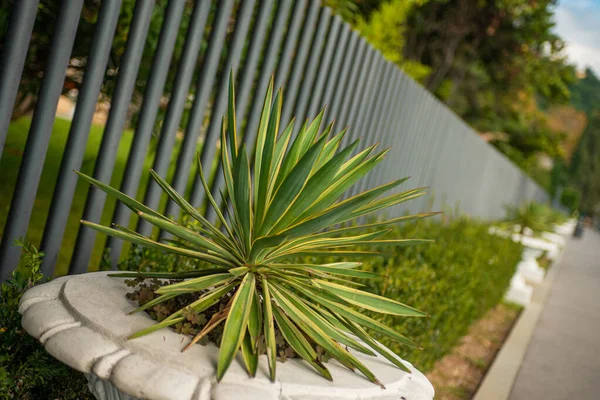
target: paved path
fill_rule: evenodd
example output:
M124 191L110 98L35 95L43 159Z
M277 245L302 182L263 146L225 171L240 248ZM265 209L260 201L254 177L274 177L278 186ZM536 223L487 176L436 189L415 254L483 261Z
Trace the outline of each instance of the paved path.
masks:
M573 239L568 243L548 298L534 332L510 395L510 400L576 400L600 399L600 234L587 229L582 239Z

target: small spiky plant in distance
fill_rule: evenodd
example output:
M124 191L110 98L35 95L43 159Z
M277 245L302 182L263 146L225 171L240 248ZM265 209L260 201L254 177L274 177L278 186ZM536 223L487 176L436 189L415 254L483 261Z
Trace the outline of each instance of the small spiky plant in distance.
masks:
M198 164L200 179L222 229L212 224L155 172L150 171L153 178L182 211L198 222L199 228L193 229L173 221L113 188L81 173L81 177L122 202L144 219L175 237L175 241L161 243L120 226L111 228L85 221L81 223L101 232L138 244L205 261L211 267L181 274L152 274L166 278L190 278L182 282L161 287L156 291L160 296L133 311L142 311L182 294L200 292L200 298L189 306L197 312L204 311L227 295L232 297L223 310L215 314L191 343L194 343L219 324L225 323L221 340L216 379L221 379L240 348L249 374L255 376L258 360L258 342L264 339L271 379L275 380L276 360L275 324L291 348L324 377L331 380L330 371L318 360L315 348L319 346L348 369L361 371L370 381L381 384L370 370L353 355L347 348L371 355L378 352L400 368L407 369L389 351L378 344L366 331L371 330L409 346L417 347L412 341L357 309L408 317L425 317L424 313L399 302L356 289L354 278L373 278L371 274L360 270L361 262L298 264L289 260L301 256L334 256L359 258L383 254L376 251L357 251L354 246L402 246L423 243L427 240L384 238L391 231L385 226L424 217L430 214L411 215L359 226L339 227L341 224L423 195L422 188L382 197L384 193L400 185L405 179L397 180L341 201L342 194L383 160L386 150L374 154L375 144L351 157L358 141L338 151L346 129L330 138L332 124L320 133L323 111L309 124L305 123L292 141L293 121L279 135L282 104L281 89L273 98L273 80L268 88L258 130L253 173L245 146L238 147L233 79L230 75L228 122L222 121L221 161L230 207L227 217L222 213L210 191L200 162ZM162 321L131 336L138 337L185 320L183 308ZM367 227L371 233L359 232Z
M524 203L518 206L509 205L505 206L506 214L506 220L505 224L519 226L520 228L519 233L523 235L527 227L530 229L536 234L546 231L552 232L555 219L554 215L555 211L546 205L532 201Z

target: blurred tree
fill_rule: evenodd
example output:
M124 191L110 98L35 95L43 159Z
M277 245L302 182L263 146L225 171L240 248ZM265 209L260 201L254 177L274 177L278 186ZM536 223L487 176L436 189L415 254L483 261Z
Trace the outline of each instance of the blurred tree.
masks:
M361 17L357 19L356 25L359 30L373 46L380 50L387 59L397 64L407 73L419 82L423 82L430 73L431 68L416 61L405 59L403 54L404 52L408 16L415 6L419 6L424 4L429 0L394 0L380 4L380 8L372 13L368 18Z
M580 139L581 135L587 124L587 117L585 112L579 111L572 105L558 105L550 107L546 112L548 124L551 129L556 132L564 132L566 136L562 142L561 146L565 159L565 163L569 163Z
M556 0L501 0L491 1L469 0L430 0L414 7L407 20L408 26L403 57L430 67L431 72L424 81L424 85L477 130L491 138L491 142L548 188L550 181L549 170L539 166L539 155L544 154L551 159L564 156L560 146L565 134L550 129L546 115L538 106L564 103L569 100L569 84L575 80L574 67L568 64L562 52L565 43L553 32L553 17Z
M600 81L589 67L584 71L584 76L571 85L571 104L578 110L584 111L589 116L593 110L600 109Z
M553 17L556 0L498 0L492 1L470 0L396 0L380 1L377 10L366 13L357 10L366 2L355 0L326 0L339 13L353 15L345 18L354 23L364 36L390 60L397 64L432 92L545 187L550 189L552 178L546 160L561 159L568 155L563 149L565 140L574 136L570 131L551 124L546 108L567 102L570 94L569 86L575 79L574 67L568 64L562 52L565 43L553 32Z
M572 179L575 183L581 194L580 210L589 214L597 214L600 210L600 110L596 110L591 113L588 125L582 135L581 140L572 160L571 173Z
M564 102L569 99L568 84L574 80L574 71L561 53L565 44L553 31L553 17L556 0L504 0L490 1L468 0L431 0L415 7L408 20L409 27L405 50L405 57L432 67L432 73L424 83L430 91L436 92L448 78L453 86L452 95L464 97L478 110L487 102L468 91L474 87L501 94L524 91L552 101Z
M560 202L563 206L567 207L571 213L572 213L578 210L581 198L581 194L579 190L573 187L565 187L561 195Z

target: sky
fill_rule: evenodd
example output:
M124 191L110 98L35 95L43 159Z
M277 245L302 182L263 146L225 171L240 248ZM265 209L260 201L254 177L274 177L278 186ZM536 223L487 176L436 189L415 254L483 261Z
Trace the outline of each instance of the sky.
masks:
M600 77L600 0L560 0L555 13L556 33L563 38L567 44L566 52L570 61L576 64L578 68L582 70L587 67L591 67L594 72Z

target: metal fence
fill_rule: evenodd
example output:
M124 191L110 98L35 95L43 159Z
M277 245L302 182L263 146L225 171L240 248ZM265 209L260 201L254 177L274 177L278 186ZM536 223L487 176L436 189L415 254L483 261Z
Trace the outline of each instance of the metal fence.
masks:
M410 187L430 186L435 198L433 208L458 205L462 212L486 218L503 217L503 206L528 200L547 201L548 195L512 163L484 141L458 117L373 48L365 39L318 1L231 0L211 1L170 0L166 8L135 130L120 189L154 208L161 206L161 191L151 182L140 197L138 188L155 128L161 131L153 155L153 168L164 177L170 167L176 146L175 171L170 184L183 193L191 182L190 199L195 206L202 206L205 194L190 173L198 142L204 168L209 171L217 154L219 121L227 105L227 72L232 65L237 71L237 108L247 144L253 145L263 95L273 72L277 86L284 85L283 120L312 118L327 103L326 120L336 119L337 127L351 126L346 143L363 136L365 144L376 142L393 147L382 166L359 184L354 193L398 177L411 176ZM63 0L60 9L6 222L0 248L0 269L3 278L17 265L20 251L12 242L27 233L56 112L85 0ZM78 178L72 171L81 167L95 108L103 82L114 34L122 7L121 0L103 0L100 5L84 74L43 233L40 249L46 252L42 271L52 274L62 244ZM154 0L137 0L120 65L93 176L103 182L111 181L119 142L128 120L128 112L155 5ZM39 0L14 0L2 48L0 78L0 153L1 157L15 100L38 10ZM68 272L86 272L97 236L92 230L79 226ZM99 222L105 205L105 194L95 189L89 189L82 219ZM164 116L158 116L166 81L172 68L176 69ZM399 206L387 213L395 214L427 208L429 199L422 198L407 206ZM127 208L117 204L112 221L126 226L131 221ZM122 243L112 239L106 241L113 263L121 256ZM174 57L174 47L182 22L187 23L183 50ZM151 227L140 220L134 227L145 235L151 233ZM168 202L164 213L175 216L176 208ZM222 185L220 171L215 172L213 185ZM184 111L191 92L194 96L191 109ZM179 130L184 132L183 139L176 139Z

